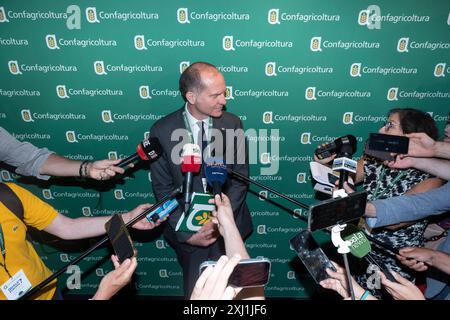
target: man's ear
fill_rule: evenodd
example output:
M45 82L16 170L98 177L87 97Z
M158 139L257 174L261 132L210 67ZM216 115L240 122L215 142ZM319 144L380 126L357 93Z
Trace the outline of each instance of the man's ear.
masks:
M185 96L187 101L188 101L188 103L192 105L196 103L196 94L194 92L190 91L188 91Z

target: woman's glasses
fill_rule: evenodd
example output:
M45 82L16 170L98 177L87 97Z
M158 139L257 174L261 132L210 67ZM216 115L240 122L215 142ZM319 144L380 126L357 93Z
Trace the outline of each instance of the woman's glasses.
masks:
M395 122L390 120L388 121L384 124L384 126L387 133L391 128L395 128L398 124Z

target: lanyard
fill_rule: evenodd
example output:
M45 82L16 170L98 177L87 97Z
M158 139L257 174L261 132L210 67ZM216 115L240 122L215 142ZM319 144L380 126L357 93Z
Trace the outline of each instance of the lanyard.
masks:
M6 266L6 248L4 239L4 235L3 230L1 224L0 225L0 249L3 259L3 263L0 263L0 267L1 265L3 267L10 278L12 277L9 272Z
M1 224L0 225L0 250L2 255L5 261L6 253L6 249L5 245L4 236Z
M194 140L192 130L187 117L186 111L183 111L183 117L185 126L188 131L188 133L190 140L191 143L194 143ZM213 118L209 117L208 122L208 129L207 144L209 144L211 138L212 124L212 119Z
M381 171L379 179L378 178L377 183L375 191L372 196L373 200L376 200L380 198L386 194L387 190L391 189L389 188L395 185L395 183L408 174L404 171L399 173L390 183L386 188L384 191L379 193L379 190L381 183L385 176L385 169L384 165L381 169Z

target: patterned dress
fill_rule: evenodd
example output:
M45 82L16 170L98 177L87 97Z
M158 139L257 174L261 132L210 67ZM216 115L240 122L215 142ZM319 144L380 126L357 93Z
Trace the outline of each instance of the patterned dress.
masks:
M405 169L399 170L390 168L385 166L379 161L373 158L366 156L364 163L364 169L365 177L363 185L368 194L368 200L384 199L402 195L417 184L427 179L433 177L429 174L415 169ZM411 225L392 231L385 228L377 228L372 230L371 235L378 240L388 244L396 248L400 248L409 246L418 247L422 247L424 244L423 234L427 225L427 220L421 220ZM377 245L372 244L372 250L371 255L377 262L381 262L389 269L399 273L407 279L413 282L415 281L415 275L413 270L403 265L393 256L380 249ZM373 287L373 279L369 279L373 271L367 272L368 263L364 263L357 272L356 279L361 286L369 290L377 297L381 297L381 291Z

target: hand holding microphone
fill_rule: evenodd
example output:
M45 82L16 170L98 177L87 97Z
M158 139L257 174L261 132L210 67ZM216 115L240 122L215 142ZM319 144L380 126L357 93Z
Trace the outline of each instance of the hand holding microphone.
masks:
M354 256L358 258L366 258L369 263L377 266L390 281L395 282L397 281L389 269L381 262L376 260L371 254L372 250L369 240L363 231L354 225L348 224L345 229L342 233L342 239L351 241L350 249L350 253ZM398 250L370 236L370 241L372 241L379 246L380 246L385 250L389 251L392 253L398 252Z
M218 194L213 197L215 198L208 201L211 204L215 204L217 209L212 212L213 217L212 222L218 226L219 233L223 236L226 230L231 230L232 228L236 228L236 225L233 212L229 198L224 194Z
M356 173L357 167L357 162L351 158L355 152L357 143L356 138L352 135L348 135L335 140L338 150L337 157L333 161L332 169L340 172L339 183L339 189L345 193L344 188L344 184L348 179L348 172ZM342 195L342 192L337 192L333 193L333 197Z
M162 147L157 138L153 137L145 140L138 144L136 152L132 155L122 160L118 165L119 167L124 168L137 160L147 161L150 160L154 160L160 156L162 152Z
M318 146L315 151L314 156L315 161L322 164L326 164L333 160L332 167L333 171L340 171L339 182L339 190L333 192L333 197L341 197L345 196L345 191L343 190L344 182L347 182L349 172L356 173L357 165L357 161L351 159L351 156L356 152L357 141L355 136L351 135L347 135L338 138L333 141Z
M117 174L122 174L125 172L124 169L119 166L120 160L100 160L92 162L86 162L81 164L80 169L81 172L85 166L85 176L97 180L107 180L113 177ZM84 176L83 174L79 176Z
M217 195L221 196L222 188L227 178L227 169L224 163L222 158L213 157L206 160L205 163L205 173L208 184L213 188L213 193L214 197Z

